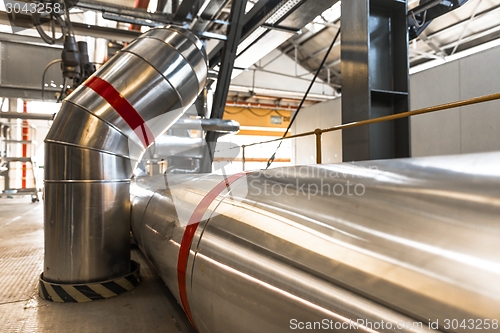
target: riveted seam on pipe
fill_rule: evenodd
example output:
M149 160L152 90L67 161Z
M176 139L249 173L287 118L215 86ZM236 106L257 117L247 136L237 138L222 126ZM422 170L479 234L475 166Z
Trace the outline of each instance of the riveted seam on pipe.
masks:
M124 137L128 138L128 136L119 128L111 122L103 118L89 110L86 106L78 104L70 100L65 100L64 103L70 103L86 111L97 118L106 123L111 127L112 127L117 131L121 133ZM84 85L80 86L85 89L88 89L93 91L91 88ZM112 107L104 98L103 100L111 107Z
M167 77L162 73L152 64L149 61L139 54L135 52L133 52L129 50L124 50L119 52L124 53L128 53L132 54L137 57L141 59L147 63L158 72L158 74L162 76L168 83L172 89L173 90L174 90L178 97L181 103L181 105L184 105L184 101L182 97L178 91L173 85ZM176 48L171 47L174 49ZM195 72L194 69L193 72Z
M191 63L185 56L182 52L179 52L179 55L188 63L195 75L200 86L203 84L203 79L200 79L196 70ZM155 36L148 36L143 38L143 39L147 38L157 40L170 47L176 49L176 46L162 39ZM128 52L133 53L133 52L126 50L124 50L120 52ZM198 48L194 43L193 45L197 50ZM180 34L178 34L182 36L184 35ZM207 66L207 70L208 72L208 68Z

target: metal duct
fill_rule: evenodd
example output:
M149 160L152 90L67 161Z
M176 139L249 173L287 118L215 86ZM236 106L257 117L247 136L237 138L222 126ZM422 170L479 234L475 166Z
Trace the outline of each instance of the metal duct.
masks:
M194 119L184 118L178 120L175 125L172 126L172 129L201 129L205 131L210 131L214 132L231 134L239 132L240 128L240 124L233 120L211 119Z
M130 272L130 208L129 181L134 166L148 146L180 117L195 100L205 84L207 73L207 57L202 44L191 32L177 27L153 29L142 35L114 57L65 100L45 141L46 160L45 165L45 261L43 277L46 281L73 284L107 280L122 276Z
M171 156L178 156L182 157L191 158L202 159L204 156L204 151L206 144L203 138L198 138L182 137L167 135L162 135L155 141L155 145L154 152L157 159L165 159Z
M8 112L0 112L0 119L16 119L37 120L44 120L51 121L55 118L55 114L32 113L30 113Z
M344 331L385 332L469 332L460 322L474 318L483 331L496 332L499 326L484 325L500 318L500 258L497 250L500 239L500 201L498 196L500 185L500 153L482 154L284 168L228 177L224 182L214 175L198 176L172 176L140 179L132 187L132 230L143 252L149 257L200 333L211 332L287 332L297 323L320 322ZM187 215L191 223L186 229L181 223L186 220ZM426 327L430 320L432 330Z

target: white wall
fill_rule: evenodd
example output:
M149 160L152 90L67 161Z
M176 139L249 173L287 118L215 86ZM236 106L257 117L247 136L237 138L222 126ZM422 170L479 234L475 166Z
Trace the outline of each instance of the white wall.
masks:
M495 101L430 114L411 117L412 156L424 156L469 153L500 150L500 101ZM498 77L500 70L500 47L492 49L421 72L411 75L411 108L415 109L500 92L500 81Z
M464 107L411 117L411 140L413 157L481 152L500 150L500 100ZM411 110L500 92L500 46L414 74L410 77L411 89ZM341 123L341 97L336 100L315 105L302 111L293 127L294 134L321 128L331 127ZM339 163L342 157L341 132L337 132L323 135L323 163ZM297 140L293 146L296 164L315 164L314 136L311 137Z
M341 99L338 98L334 100L314 105L303 110L298 115L292 128L292 134L297 134L314 130L318 128L324 129L341 124ZM296 165L316 164L315 135L308 137L293 139L292 150L293 153L292 162ZM337 163L342 162L342 142L341 131L325 133L322 136L322 159L323 163Z

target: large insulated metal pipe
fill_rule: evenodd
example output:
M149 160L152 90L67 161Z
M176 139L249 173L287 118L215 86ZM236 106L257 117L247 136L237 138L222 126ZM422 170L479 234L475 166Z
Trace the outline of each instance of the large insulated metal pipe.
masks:
M500 313L500 257L498 247L500 243L500 152L470 155L407 159L284 168L231 176L224 180L217 176L172 176L139 179L132 187L132 227L134 235L144 253L149 257L199 332L288 332L301 329L312 331L333 330L371 332L467 332L474 330L498 332Z
M118 53L65 100L45 141L46 160L45 165L45 260L43 278L48 282L73 284L107 280L122 276L130 272L130 208L129 181L134 166L148 146L162 133L178 119L195 100L205 84L207 73L207 57L202 44L191 32L177 27L151 29Z

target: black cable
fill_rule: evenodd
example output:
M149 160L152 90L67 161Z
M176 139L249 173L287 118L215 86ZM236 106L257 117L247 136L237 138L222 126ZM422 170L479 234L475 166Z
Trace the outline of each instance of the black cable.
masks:
M282 114L280 111L276 110L274 111L280 116L284 118L288 116Z
M64 9L64 13L66 20L65 20L68 26L68 35L72 35L76 40L76 37L72 24L70 17L69 7L67 5L66 7L66 2L63 2Z
M62 88L59 96L56 102L57 103L58 103L62 101L62 97L64 93L66 86L66 79L64 76Z
M45 68L42 77L42 91L41 89L42 97L42 101L44 101L45 81L45 76L48 69L53 65L57 63L63 62L62 61L62 59L52 60Z
M291 127L305 102L307 97L315 82L330 53L340 34L340 28L339 28L331 44L322 61L303 98L291 120L282 138L286 137ZM283 141L280 141L278 146L273 154L268 161L266 168L266 171L270 167L273 162L280 147Z
M245 111L249 111L252 114L258 117L266 117L272 114L273 113L275 113L282 117L287 117L281 113L277 110L271 110L264 114L259 114L253 110L251 109L253 108L246 107L234 112L226 111L225 110L225 114L234 115L240 114L241 113Z
M54 44L58 41L63 39L66 33L66 26L64 21L61 16L56 13L51 13L49 16L49 22L51 26L53 35L50 36L43 30L40 15L39 13L33 13L32 16L32 20L36 29L41 37L46 43L50 44ZM61 37L56 39L55 36L55 24L56 20L61 28Z
M243 112L248 108L243 108L239 110L234 112L226 111L224 112L231 115L234 115L239 114Z
M259 114L255 112L250 108L248 108L248 111L252 114L258 117L266 117L275 112L274 111L274 110L269 111L265 114Z

